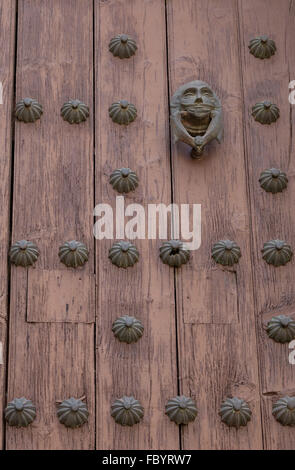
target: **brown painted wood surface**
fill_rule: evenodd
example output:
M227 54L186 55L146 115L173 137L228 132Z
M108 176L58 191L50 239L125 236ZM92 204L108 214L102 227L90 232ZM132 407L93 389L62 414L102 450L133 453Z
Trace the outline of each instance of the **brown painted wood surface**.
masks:
M2 101L0 105L0 173L1 177L0 194L1 207L0 216L1 231L0 232L0 276L1 280L0 295L0 415L3 416L3 406L5 402L6 347L8 297L8 281L9 277L8 272L7 258L10 236L10 210L11 184L12 148L12 123L11 118L14 100L13 99L14 73L15 41L15 23L16 9L15 0L0 1L0 42L2 46L2 51L0 55L0 81L2 85ZM3 419L0 419L0 449L2 449L4 441Z
M37 419L28 429L5 428L0 419L0 441L8 449L294 449L294 431L279 425L272 416L272 403L283 394L295 394L294 367L288 363L289 347L269 341L264 329L269 319L278 312L295 316L293 279L294 261L277 270L261 260L263 242L280 236L295 248L293 203L294 199L294 108L288 102L288 83L295 78L294 28L295 5L293 0L40 0L0 0L0 36L3 46L0 61L0 79L4 86L4 105L0 105L1 167L1 208L0 374L0 414L4 403L19 395L32 399L37 407ZM107 257L113 241L93 239L93 206L108 202L115 211L117 194L108 182L111 171L127 165L139 174L139 188L125 196L125 205L171 203L202 204L202 241L200 249L192 253L191 262L175 272L159 260L160 240L134 240L141 257L135 267L120 271ZM170 143L169 99L181 83L202 78L213 86L223 103L225 134L222 144L213 143L199 162L191 159L187 145ZM56 400L85 395L90 412L89 423L78 430L68 430L56 420ZM218 415L221 402L229 394L245 398L252 408L252 419L247 427L237 431L222 424ZM110 416L111 402L122 395L135 395L145 408L144 421L133 428L121 428ZM199 411L197 421L179 429L164 413L166 401L179 392L195 397ZM36 242L42 252L35 266L27 270L12 266L8 286L7 245L23 237ZM85 241L90 251L89 262L79 270L67 269L58 259L58 248L64 241L74 239ZM130 345L118 342L111 330L114 319L125 314L135 316L144 323L144 335L138 343ZM221 268L210 257L212 243L227 237L235 240L242 249L242 259L233 269ZM11 120L14 101L26 96L36 97L45 109L41 120L31 125ZM276 165L289 174L288 190L278 195L265 194L258 182L260 171ZM90 106L90 119L78 126L65 123L60 116L61 105L70 98L79 98ZM125 128L113 123L107 114L110 104L119 99L128 99L138 108L137 120ZM281 118L272 126L261 126L251 118L251 106L264 98L272 100L280 106ZM112 56L107 47L111 37L124 32L135 38L138 48L135 56L125 61ZM262 62L249 54L248 41L257 34L267 34L277 42L277 55ZM4 362L7 307L9 304L8 379L5 385L5 364L1 364L1 342ZM10 231L10 192L12 192L12 227Z

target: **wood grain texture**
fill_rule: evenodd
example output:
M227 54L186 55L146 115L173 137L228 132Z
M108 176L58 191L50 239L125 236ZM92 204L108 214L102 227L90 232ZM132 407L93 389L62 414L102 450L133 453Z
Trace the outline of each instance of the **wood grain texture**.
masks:
M198 79L208 82L218 94L223 104L225 137L221 145L215 143L206 149L202 160L196 161L190 158L190 148L183 144L172 145L174 192L174 203L202 204L202 243L200 249L194 252L192 262L177 272L177 310L178 314L180 386L181 392L196 398L199 411L198 419L182 431L182 445L186 449L262 449L257 351L253 302L253 288L251 275L250 236L243 140L243 109L239 57L237 8L235 0L197 0L172 0L167 2L168 22L168 55L171 96L181 84ZM221 402L228 396L239 396L249 402L253 415L247 427L237 431L222 424L218 415ZM242 257L238 265L229 270L216 266L211 258L211 247L217 240L225 238L235 240L241 248ZM196 305L202 305L204 310L210 307L206 297L209 292L212 298L215 314L201 312L199 319ZM235 281L228 281L235 278L237 305L223 300L231 292ZM214 273L217 268L224 276L215 277ZM193 325L186 322L192 316ZM201 276L200 270L209 274Z
M239 8L241 39L241 52L245 104L245 132L247 145L250 203L252 218L253 248L252 252L257 321L259 328L259 352L261 383L263 395L263 418L265 447L269 449L289 449L295 446L295 434L277 423L271 415L271 403L283 394L295 394L295 367L288 362L289 351L288 344L284 345L277 344L268 338L264 328L271 317L282 313L291 316L295 314L294 260L285 266L277 268L267 264L262 260L261 251L264 242L276 238L285 239L295 249L294 223L295 217L293 208L295 189L294 108L288 101L288 90L289 82L294 79L295 54L294 39L295 2L287 0L278 1L273 0L267 1L267 9L263 0L248 0L247 2L239 1ZM259 185L258 180L262 170L273 167L280 168L288 174L289 182L287 190L274 195L265 192ZM269 126L264 126L254 121L251 115L251 108L255 103L268 99L279 106L281 116L277 122ZM260 34L266 34L276 42L277 52L271 59L261 61L254 58L248 51L249 39Z
M43 1L23 0L19 2L18 21L18 41L16 87L17 99L27 96L37 98L43 106L44 113L41 119L33 124L15 123L15 154L13 212L13 241L24 238L34 241L39 246L41 254L36 267L41 285L47 281L48 273L65 278L72 275L74 286L83 271L89 278L93 273L92 207L93 203L93 161L92 108L90 120L78 126L67 124L60 116L60 108L65 101L71 98L79 98L92 107L93 21L92 0L55 0ZM7 449L88 449L94 447L94 328L92 324L78 323L55 323L53 317L50 323L27 323L28 298L34 293L27 291L28 273L25 269L12 267L9 350L8 400L18 396L24 396L33 400L37 408L37 419L27 430L7 428ZM55 400L62 400L71 396L78 397L86 395L90 415L88 424L76 430L68 430L57 421ZM77 239L86 243L90 251L90 261L80 270L69 270L59 262L58 248L65 240ZM85 282L83 297L89 297L94 285ZM42 318L51 313L49 304L44 303ZM31 311L30 315L40 320L40 313ZM56 292L56 296L71 295L67 292ZM32 308L43 308L37 303ZM80 294L78 290L75 295L79 298Z
M15 0L0 0L0 42L2 46L2 51L0 57L0 78L2 93L2 101L0 105L0 120L1 124L0 129L0 174L1 178L0 193L1 210L0 215L1 230L0 233L0 275L1 279L0 296L0 402L0 449L2 449L3 441L3 407L5 400L5 373L7 318L8 294L8 275L7 254L9 245L10 229L10 207L11 189L10 185L11 177L12 153L12 122L11 118L13 105L14 69L15 45L15 25L16 7Z
M179 445L179 430L164 414L166 401L177 392L174 286L173 270L160 262L158 249L161 242L154 240L134 240L140 252L140 260L134 267L124 270L112 265L108 258L108 251L113 242L109 240L97 241L97 270L99 285L97 300L97 449L177 449ZM169 157L168 111L166 67L165 16L165 4L156 0L130 0L96 1L96 36L95 40L96 80L96 202L110 203L114 208L117 194L108 182L111 171L126 165L137 172L140 181L139 186L134 193L129 193L125 198L125 204L140 203L146 207L148 203L169 203L171 195ZM143 422L129 429L120 427L109 414L112 401L123 395L133 395L140 400L145 409ZM145 329L143 337L134 345L120 344L111 331L112 322L123 314L134 315L143 322ZM134 123L127 127L114 124L108 116L108 107L117 99L127 99L137 107L138 115ZM113 57L107 46L113 36L122 33L130 34L138 43L138 50L133 58L125 60Z

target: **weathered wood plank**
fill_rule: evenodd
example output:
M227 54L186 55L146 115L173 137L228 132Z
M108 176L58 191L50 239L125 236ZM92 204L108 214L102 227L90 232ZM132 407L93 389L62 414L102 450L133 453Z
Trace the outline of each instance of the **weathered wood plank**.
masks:
M42 103L44 111L41 120L33 124L15 123L15 158L13 212L13 241L26 237L38 244L41 254L36 266L41 286L49 278L55 275L64 278L72 275L73 285L77 284L81 272L90 279L93 273L94 247L92 235L93 185L93 145L92 128L93 124L92 71L93 17L92 0L53 0L38 2L27 0L19 2L18 46L16 84L17 99L26 96L36 97ZM28 291L28 273L22 268L11 267L11 294L8 393L8 400L20 395L32 399L37 407L37 419L27 430L7 428L7 449L88 449L94 446L94 325L82 323L55 323L49 303L44 305L42 315L31 310L28 317L45 320L48 312L50 323L27 323L26 310L43 307L30 301L34 292ZM86 394L90 415L88 424L77 430L68 430L57 421L55 401L72 396L79 397ZM59 262L58 246L68 239L77 239L86 243L90 250L90 261L80 270L69 270ZM65 123L60 116L60 107L66 100L77 97L90 105L91 116L86 122L78 126ZM89 299L93 284L85 282L83 296ZM65 291L56 294L65 298L73 292ZM81 294L78 290L75 295L79 298ZM55 299L57 305L62 299Z
M192 160L187 146L180 144L173 146L174 203L198 203L202 205L202 243L200 249L193 253L193 259L190 264L177 272L177 306L178 314L180 385L181 392L196 398L199 409L199 418L182 431L183 447L187 449L258 449L262 447L257 354L252 290L249 223L244 156L242 112L242 98L240 80L236 1L232 0L197 0L172 0L167 2L170 91L171 96L181 84L198 79L208 82L216 91L223 104L225 136L221 145L214 143L199 162ZM222 424L218 415L221 401L228 396L237 396L247 400L253 412L252 420L247 427L237 431ZM211 248L215 241L225 238L234 239L241 246L242 256L240 263L233 269L224 271L211 260ZM237 308L232 301L225 302L224 297L229 295L228 288L237 300ZM215 269L219 269L224 276L218 275L217 283L214 274ZM203 305L203 310L199 315L197 305ZM209 294L212 298L210 304L206 298ZM213 308L213 312L208 313L207 308ZM193 318L192 325L186 321ZM231 311L226 312L226 303ZM201 276L200 271L209 274Z
M97 310L97 447L113 449L177 449L179 445L179 430L164 414L166 400L177 393L176 353L173 270L162 264L158 257L159 242L155 240L134 240L140 252L140 261L132 268L124 270L112 265L108 259L108 251L114 241L104 240L97 242L97 269L99 284ZM165 5L163 1L117 0L115 1L96 1L96 102L97 108L96 131L96 202L110 203L114 208L117 195L108 182L111 171L122 166L128 166L138 173L140 181L139 188L125 197L125 204L139 203L145 206L149 203L169 203L171 188L170 183L166 65L165 18ZM144 421L130 429L119 427L110 415L110 406L113 400L123 395L133 395L141 401L145 409ZM127 345L116 340L111 330L112 322L122 314L134 315L143 322L145 329L144 335L137 344ZM135 104L139 112L136 121L127 127L114 124L108 116L108 107L117 99L126 99ZM112 56L108 49L109 40L119 33L128 33L137 40L138 50L133 58L121 60Z
M295 5L293 1L283 0L279 2L273 0L267 1L267 9L264 0L248 0L247 2L239 1L243 79L245 100L245 130L247 146L250 200L252 217L253 249L253 270L255 290L257 320L259 327L259 350L260 368L263 397L263 418L265 447L271 449L284 449L295 448L295 435L290 430L279 425L271 415L271 403L283 394L295 394L295 366L288 363L289 350L287 345L277 344L268 338L265 329L270 318L278 314L295 315L294 261L283 267L275 268L266 264L261 257L261 250L264 242L277 238L285 240L295 248L294 226L295 218L293 207L294 197L295 153L293 140L294 118L294 108L288 102L288 86L293 77L295 62L294 37ZM288 174L289 182L287 190L275 195L266 192L259 186L258 179L262 170L273 167L280 168ZM269 100L279 105L281 116L277 122L269 126L264 126L254 121L251 115L251 108L256 102ZM249 39L264 33L276 41L277 53L268 60L256 60L248 51Z
M8 275L7 256L10 232L10 204L11 190L10 186L11 178L12 148L12 123L11 119L13 103L14 71L15 45L15 25L16 7L15 0L0 0L0 43L2 46L2 51L0 57L0 82L1 92L0 115L0 174L1 178L0 193L1 208L0 217L1 228L0 237L0 275L1 279L0 296L0 406L0 448L2 448L3 442L3 407L5 400L5 370L6 348L6 329L8 297Z

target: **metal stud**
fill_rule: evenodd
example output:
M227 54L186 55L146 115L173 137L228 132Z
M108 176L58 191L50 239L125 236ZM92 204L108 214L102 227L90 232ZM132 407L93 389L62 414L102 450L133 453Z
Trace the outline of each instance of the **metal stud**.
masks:
M109 181L113 188L120 193L127 193L136 189L138 185L138 178L135 172L128 168L122 168L113 171L110 176L110 180Z
M241 426L246 426L248 422L251 418L252 413L250 409L248 404L242 399L235 397L231 398L228 398L222 403L220 411L221 420L230 427L236 427L237 429Z
M274 104L269 101L264 101L256 104L252 107L252 115L256 121L260 123L265 125L269 125L274 122L280 117L280 112L278 106Z
M295 396L291 397L287 396L284 397L279 399L273 406L272 413L277 421L283 425L284 426L295 426Z
M126 100L121 100L112 104L109 109L109 116L111 117L112 121L121 125L127 125L134 121L137 115L137 111L135 106L131 103L130 103Z
M255 57L261 59L267 59L274 55L276 51L276 45L274 41L266 36L267 35L263 35L254 38L250 40L249 46L248 46L251 54Z
M81 426L88 421L89 414L86 403L80 399L77 399L72 397L65 400L58 404L57 409L57 415L60 423L67 427L72 428L76 428Z
M37 260L40 253L38 247L32 242L25 240L20 240L13 244L10 250L10 259L13 264L17 266L27 267L34 264Z
M283 315L273 316L267 325L267 333L270 338L277 342L282 343L287 343L295 339L295 321L291 318L287 316Z
M36 417L36 408L32 401L25 398L24 396L20 398L16 398L9 402L5 409L4 414L6 420L10 426L21 427L26 427L34 421Z
M226 240L221 240L215 244L212 248L212 257L215 261L215 262L225 266L232 266L236 263L238 263L241 256L241 252L240 248L234 241Z
M24 98L19 101L16 105L15 114L17 119L26 123L32 123L39 119L40 119L41 116L43 112L42 106L36 99L30 98Z
M178 240L171 240L163 243L160 249L160 257L163 263L168 265L172 267L179 267L183 264L185 264L189 261L190 257L190 251L186 249L182 241Z
M124 342L129 344L137 342L141 338L143 334L144 328L141 322L134 317L126 315L115 320L112 326L112 330L115 336L119 341Z
M131 267L138 261L139 257L139 253L136 246L127 241L121 241L113 244L109 251L109 258L113 264L114 264L118 267L123 268Z
M85 244L75 240L65 242L61 247L60 245L58 256L59 254L60 261L68 267L77 268L84 265L88 260L89 252Z
M277 267L284 265L290 261L293 255L291 247L285 241L276 239L264 243L264 246L262 250L263 258L268 264L271 264Z
M111 39L110 43L109 44L109 48L110 52L116 57L119 57L120 59L129 58L134 55L137 49L136 41L126 34L120 34Z
M123 426L132 426L140 422L144 415L144 410L142 406L139 401L132 396L123 396L123 397L115 400L111 406L111 415L117 423Z
M70 124L74 124L72 123L78 124L86 120L89 116L89 107L85 104L79 100L75 99L72 99L65 103L64 103L61 109L61 115L65 121L69 122Z
M177 425L183 424L187 424L192 421L194 421L197 415L197 410L195 401L191 398L183 395L181 396L177 396L169 400L166 405L166 409L165 413L167 414L171 421L174 421Z
M271 168L271 169L264 170L261 174L259 180L260 185L266 192L270 192L274 194L280 192L282 192L286 187L287 189L288 179L285 173L280 170L275 168Z

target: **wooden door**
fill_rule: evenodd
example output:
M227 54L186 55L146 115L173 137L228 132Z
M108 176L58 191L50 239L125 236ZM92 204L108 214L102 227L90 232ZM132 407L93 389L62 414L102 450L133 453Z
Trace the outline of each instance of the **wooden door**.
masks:
M262 243L274 238L286 239L295 250L294 221L294 107L288 102L288 83L294 78L295 54L292 42L295 18L295 3L291 0L102 0L0 0L0 35L4 53L0 58L0 81L3 86L3 102L0 106L1 126L0 192L2 204L0 327L0 412L13 397L26 396L37 406L37 418L28 428L16 429L0 422L0 444L5 449L293 449L295 438L292 428L281 426L272 415L272 405L281 396L295 394L295 366L289 363L289 344L281 345L269 339L264 329L270 317L282 313L295 317L294 261L279 269L268 265L261 258ZM116 193L108 182L111 171L128 166L138 173L139 187L125 196L125 204L141 204L146 210L149 204L202 204L202 242L187 265L176 271L159 260L160 238L134 240L141 257L133 268L122 270L111 264L107 254L114 240L93 238L94 206L106 202L116 211ZM200 161L191 159L187 145L173 143L169 122L169 100L180 84L198 79L208 82L218 94L223 105L225 134L222 144L212 144ZM56 418L56 402L72 396L86 398L90 421L76 430L66 429ZM223 425L218 414L221 402L229 395L244 398L253 410L249 426L237 430ZM130 429L116 424L110 414L111 401L123 395L133 395L144 405L144 420ZM179 393L195 398L199 413L194 423L178 427L165 416L165 402ZM27 269L8 265L7 254L10 243L26 238L36 243L42 253L34 267ZM64 240L81 239L90 249L89 262L80 270L70 270L60 263L57 250ZM112 322L123 314L137 317L144 323L144 336L134 345L121 344L112 334ZM225 237L237 241L243 253L239 263L232 269L217 266L210 256L213 243ZM277 166L288 173L288 190L275 195L264 192L257 181L262 170ZM33 125L15 121L13 111L16 101L30 95L41 102L45 113ZM90 118L84 123L72 126L60 117L60 106L70 98L79 98L90 106ZM108 116L109 105L122 98L134 103L139 114L130 126L117 126ZM279 106L281 115L277 123L264 127L253 120L250 107L266 98ZM107 50L110 39L118 33L129 33L139 45L134 57L121 60ZM249 53L248 44L251 37L267 33L277 43L277 52L270 60L258 60Z

